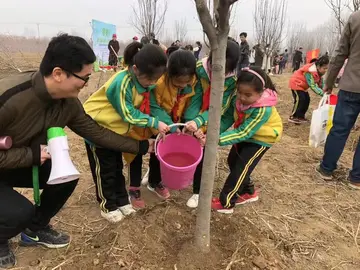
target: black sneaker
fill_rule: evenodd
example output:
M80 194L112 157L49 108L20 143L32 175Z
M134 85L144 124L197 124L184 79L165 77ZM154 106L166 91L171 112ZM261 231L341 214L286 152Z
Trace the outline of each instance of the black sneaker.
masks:
M20 244L22 246L31 246L42 245L49 248L59 248L66 247L70 242L70 237L64 233L58 232L52 229L52 228L49 224L47 227L38 231L34 232L28 229L21 233L21 237Z
M8 243L3 243L5 244L0 244L0 269L5 269L14 267L16 263L16 261L15 257L13 253L10 249Z
M321 165L318 165L315 170L316 170L316 171L321 178L326 181L330 181L333 180L333 176L332 173L330 173L326 171L321 168Z

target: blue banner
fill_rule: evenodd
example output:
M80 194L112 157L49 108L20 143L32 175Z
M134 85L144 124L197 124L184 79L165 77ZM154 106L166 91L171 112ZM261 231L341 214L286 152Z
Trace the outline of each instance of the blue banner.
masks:
M99 64L100 65L108 65L108 59L109 55L108 44L111 39L113 34L116 34L116 25L106 23L96 20L92 20L92 35L93 49L97 57L97 62L95 65L95 69L97 72Z

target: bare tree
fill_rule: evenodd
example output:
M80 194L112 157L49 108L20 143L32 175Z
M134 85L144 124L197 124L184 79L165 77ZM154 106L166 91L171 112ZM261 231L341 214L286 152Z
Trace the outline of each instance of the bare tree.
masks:
M164 25L165 17L167 10L167 0L137 0L137 4L133 7L132 5L133 13L130 24L135 28L136 28L139 33L145 36L149 36L151 32L157 36L162 30Z
M270 57L275 50L280 47L280 45L283 40L283 32L286 22L286 16L287 4L286 0L256 0L255 5L254 22L255 20L255 29L257 42L263 46L268 45L267 49L265 51L267 58ZM269 67L265 67L266 71Z
M335 18L337 22L336 26L339 36L341 36L342 30L345 24L345 20L343 18L343 11L346 5L346 0L324 0L325 2L332 11Z
M347 4L346 5L348 9L352 12L358 11L360 8L360 0L348 0Z
M288 29L287 40L287 46L290 54L294 54L293 53L295 49L301 46L306 46L302 44L301 45L301 40L303 36L304 36L306 32L306 28L304 23L298 22L291 24Z
M205 0L195 0L197 12L204 31L209 39L212 53L211 84L211 94L209 114L209 121L207 134L206 149L204 159L199 201L196 223L195 243L198 250L202 252L210 252L210 229L211 203L215 174L216 160L216 156L218 145L220 126L222 95L224 89L225 71L225 59L227 40L230 28L229 24L230 12L230 7L238 0L214 0L213 4L214 8L214 15L212 19L209 8Z
M349 13L357 11L360 9L360 0L324 0L328 7L331 9L335 19L336 19L336 27L338 35L341 36L343 28L348 18L349 14Z
M174 29L175 39L177 40L184 41L187 35L188 31L186 19L183 19L179 21L177 20L176 19L174 25Z

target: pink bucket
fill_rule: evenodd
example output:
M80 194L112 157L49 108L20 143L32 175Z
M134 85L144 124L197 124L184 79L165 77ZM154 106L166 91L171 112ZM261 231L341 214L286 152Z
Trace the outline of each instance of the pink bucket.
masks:
M192 184L195 171L203 156L203 150L197 139L192 136L185 134L171 134L166 136L165 140L159 141L156 146L156 153L160 163L160 167L162 182L168 189L178 190L186 188Z

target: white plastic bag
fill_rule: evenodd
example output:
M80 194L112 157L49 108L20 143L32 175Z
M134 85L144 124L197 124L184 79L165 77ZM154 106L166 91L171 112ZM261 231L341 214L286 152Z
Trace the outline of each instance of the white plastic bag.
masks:
M330 105L330 96L325 93L319 104L318 109L314 110L312 116L310 129L309 142L310 146L315 148L324 144L332 125L332 121L335 108L335 105Z

